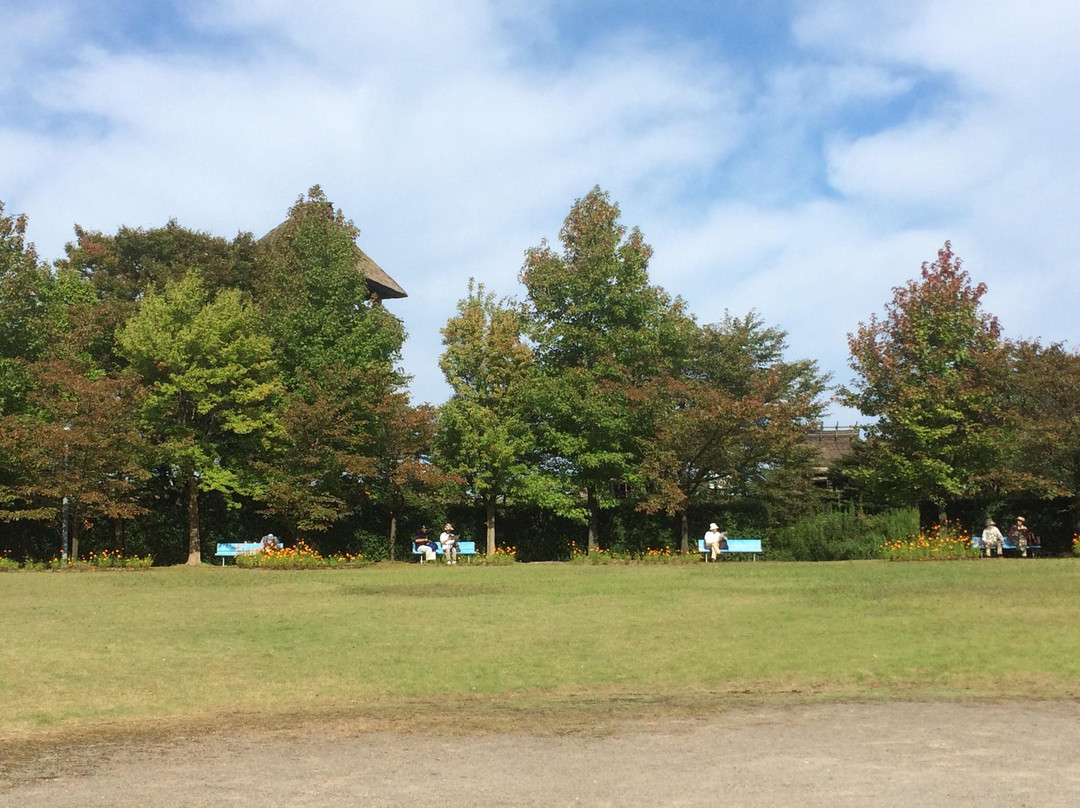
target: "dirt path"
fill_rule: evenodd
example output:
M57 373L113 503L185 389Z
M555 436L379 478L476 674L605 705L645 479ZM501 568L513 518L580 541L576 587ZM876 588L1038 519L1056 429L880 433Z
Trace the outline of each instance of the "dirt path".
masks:
M0 765L0 806L64 808L78 806L410 806L798 806L802 808L854 806L1080 806L1080 703L1008 703L978 705L887 703L736 708L704 718L633 722L611 733L555 737L522 732L460 736L375 732L354 734L324 729L279 734L229 733L182 741L102 744L71 748L58 756L34 755Z

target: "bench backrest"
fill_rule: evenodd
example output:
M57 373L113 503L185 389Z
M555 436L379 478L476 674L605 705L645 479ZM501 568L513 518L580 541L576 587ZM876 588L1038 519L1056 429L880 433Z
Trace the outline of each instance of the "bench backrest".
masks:
M476 555L475 542L471 541L458 541L458 553L461 555ZM440 543L436 542L433 545L438 555L442 555L444 552ZM418 555L421 553L414 541L412 545L412 553Z
M727 552L739 552L762 553L762 541L758 538L738 538L734 539L730 538L727 541L728 545Z
M727 550L721 550L721 552L739 552L762 553L762 542L760 538L727 538ZM705 543L704 539L698 539L698 552L704 553L709 551Z
M246 553L251 553L258 552L261 546L260 542L238 542L234 543L218 543L215 555L220 556L234 556Z

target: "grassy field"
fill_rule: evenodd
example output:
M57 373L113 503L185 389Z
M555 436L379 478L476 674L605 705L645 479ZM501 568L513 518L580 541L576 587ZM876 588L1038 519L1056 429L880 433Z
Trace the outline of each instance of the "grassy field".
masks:
M432 709L582 710L632 702L694 706L709 701L758 698L1075 698L1080 692L1080 562L1069 560L983 560L966 562L739 563L657 566L517 565L513 567L382 565L359 570L280 572L211 567L124 572L0 574L0 738L28 737L40 732L165 722L265 719L378 711L405 718Z

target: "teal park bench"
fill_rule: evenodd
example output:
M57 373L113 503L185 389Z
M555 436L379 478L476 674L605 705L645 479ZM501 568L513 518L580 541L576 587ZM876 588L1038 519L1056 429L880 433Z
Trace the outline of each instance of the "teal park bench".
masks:
M222 558L222 566L224 566L226 557L234 557L241 554L258 552L262 546L259 542L238 542L234 543L218 543L215 555Z
M471 541L460 541L458 544L458 556L476 556L475 542ZM442 546L436 540L435 544L437 556L443 556L444 552ZM412 555L422 556L422 554L414 542L412 545Z
M720 552L724 554L733 553L753 553L752 560L756 560L757 555L762 553L762 543L760 538L727 538L727 549L722 549ZM698 539L698 552L702 554L705 561L709 562L711 553L709 549L706 545L704 539Z

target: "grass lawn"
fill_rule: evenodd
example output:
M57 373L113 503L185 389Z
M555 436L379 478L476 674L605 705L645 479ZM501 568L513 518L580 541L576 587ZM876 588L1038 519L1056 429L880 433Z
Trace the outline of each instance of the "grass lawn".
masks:
M380 711L406 719L434 706L517 711L585 711L622 703L666 703L693 708L708 701L755 698L1075 698L1080 692L1080 562L1064 559L905 563L735 563L657 566L516 565L511 567L386 565L354 570L286 572L213 567L117 572L0 573L0 738L28 737L43 731L244 717L256 721Z

